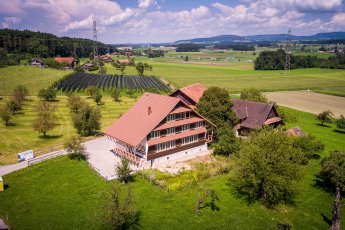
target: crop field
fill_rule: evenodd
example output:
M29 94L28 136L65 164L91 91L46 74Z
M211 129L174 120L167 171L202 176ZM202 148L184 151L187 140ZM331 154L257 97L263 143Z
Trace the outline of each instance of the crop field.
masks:
M57 89L64 91L77 91L82 90L90 86L95 86L103 90L114 88L129 89L144 90L153 88L162 91L169 91L169 89L158 77L152 76L134 76L112 75L89 74L87 73L76 73L65 78L56 85Z
M72 72L68 70L59 70L47 68L41 68L29 66L9 66L11 67L0 68L0 95L5 95L5 90L7 95L11 94L13 89L20 84L25 85L29 90L30 95L37 95L40 89L45 88L49 86L54 82L60 79L64 76Z
M265 93L269 100L277 102L280 105L316 114L320 113L326 110L331 110L338 119L343 114L345 114L345 97L339 97L335 96L316 93L309 91L289 91L285 92L277 92Z
M76 132L72 124L68 106L67 108L67 96L58 96L58 101L52 102L57 108L55 115L56 117L58 126L47 133L47 139L43 139L40 133L35 132L32 127L32 123L36 117L35 107L38 101L38 97L32 96L25 101L23 109L20 114L15 115L11 126L5 126L1 119L0 130L0 165L4 164L15 163L17 159L17 153L31 149L39 149L52 146L53 145L63 143L65 139L76 133ZM121 97L122 102L115 102L108 96L104 96L101 100L105 103L100 108L102 117L101 120L101 130L103 131L108 127L126 111L132 106L136 99ZM82 96L83 100L94 106L96 106L92 99L85 96ZM4 100L0 101L0 107L4 102Z
M134 205L141 212L140 223L140 229L256 229L276 229L278 222L283 221L291 223L295 229L328 229L332 214L333 194L325 191L315 185L315 175L320 169L319 163L321 159L312 161L303 168L303 178L298 185L298 191L294 205L281 205L273 209L268 209L257 203L249 204L237 197L229 182L232 171L228 174L218 175L204 180L199 184L193 183L182 189L174 191L168 191L151 184L138 177L130 184L133 194ZM4 176L4 180L7 187L4 192L0 193L0 217L7 221L13 229L104 229L102 222L98 215L104 193L110 192L112 183L108 183L103 180L90 168L86 162L69 160L65 155L56 159L50 160ZM343 144L344 134L336 131L334 123L327 127L322 127L317 125L313 114L290 110L289 111L297 115L299 122L287 124L287 127L299 126L305 131L314 135L324 143L326 148L321 157L327 156L332 149L345 150ZM199 216L194 215L195 203L202 183L205 188L214 189L220 200L218 204L220 211L212 211L208 208L202 209ZM126 185L122 185L122 194L126 193ZM341 216L345 216L345 210L341 208ZM345 221L340 224L345 228ZM177 176L176 181L181 179ZM25 198L20 198L25 194Z

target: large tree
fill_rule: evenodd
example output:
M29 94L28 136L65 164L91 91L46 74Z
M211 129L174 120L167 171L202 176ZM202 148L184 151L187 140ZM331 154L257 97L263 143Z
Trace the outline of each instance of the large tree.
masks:
M239 151L240 147L240 139L236 137L236 136L233 130L228 128L221 128L217 130L217 134L216 135L218 139L217 143L214 144L213 153L217 155L229 156L230 155L235 153Z
M87 136L91 134L92 132L101 130L100 129L100 120L101 116L100 112L97 108L91 107L87 104L82 106L78 112L72 116L74 126L77 130L79 134L83 136Z
M55 106L48 102L44 101L40 101L36 107L37 117L35 121L34 119L33 126L34 130L39 132L43 134L44 140L46 137L46 133L57 125L54 113L56 110L56 106Z
M231 108L233 105L231 98L228 91L222 88L216 87L211 87L207 90L206 90L196 107L196 110L202 115L207 118L212 122L219 128L223 127L226 128L232 128L238 123L238 119L235 113Z
M258 200L267 206L272 207L280 203L292 203L295 195L296 183L301 175L300 173L302 154L298 148L294 148L292 139L285 134L282 130L276 130L269 128L253 131L250 136L243 144L237 155L236 160L238 164L235 175L233 179L233 183L236 190L250 202Z
M332 224L330 228L332 230L340 230L340 203L341 193L345 192L345 152L341 151L333 151L329 157L324 159L321 163L321 169L318 177L323 180L325 185L328 189L332 189L335 193L335 197L333 209L333 215Z
M245 89L241 90L240 97L243 100L247 100L259 102L263 103L267 103L268 101L268 100L265 95L262 94L262 93L259 89L255 88L247 88L249 89Z

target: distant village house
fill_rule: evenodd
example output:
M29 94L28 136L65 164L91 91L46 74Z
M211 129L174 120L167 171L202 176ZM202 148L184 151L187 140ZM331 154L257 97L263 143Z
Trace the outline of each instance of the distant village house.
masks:
M77 65L78 61L73 57L58 57L54 58L54 60L60 63L64 63L63 62L67 63L69 68L73 68Z
M42 68L44 67L44 61L40 59L36 58L32 60L31 59L30 65L32 66L36 66Z

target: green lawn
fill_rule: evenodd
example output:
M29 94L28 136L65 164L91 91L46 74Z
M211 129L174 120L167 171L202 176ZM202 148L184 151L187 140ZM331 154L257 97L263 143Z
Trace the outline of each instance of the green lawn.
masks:
M11 67L0 68L0 96L5 95L5 88L7 95L11 95L13 90L17 85L21 84L26 86L29 90L30 95L37 95L39 90L47 87L57 80L72 72L68 70L59 70L47 68L41 68L29 66L9 66Z
M199 187L195 184L181 190L170 192L148 183L137 177L134 183L130 183L133 192L135 205L141 212L141 229L274 229L279 221L284 220L293 224L296 229L324 229L329 228L324 218L331 219L332 195L314 186L314 175L319 169L319 160L312 160L309 165L304 168L304 176L298 187L298 193L295 206L288 206L282 205L273 210L268 209L256 203L249 205L237 197L227 184L229 175L216 176L204 181L205 186L215 190L220 199L220 212L214 212L209 209L203 209L199 218L194 213L195 203ZM101 194L110 190L110 184L104 181L83 162L73 161L64 156L4 176L4 180L8 188L0 196L0 214L14 229L103 229L100 220L95 217L98 210ZM334 131L334 123L328 127L318 126L313 114L289 110L298 115L298 123L286 125L288 127L299 125L304 130L314 135L325 143L326 149L322 156L327 156L330 150L338 149L345 150L343 143L345 134ZM341 221L343 229L345 226L345 222ZM342 216L344 216L345 210L342 208Z
M63 143L63 140L76 133L71 121L69 110L67 106L67 96L58 96L58 101L52 103L57 106L56 115L58 126L49 132L48 133L48 139L43 139L39 133L35 132L32 127L32 123L36 116L35 107L38 102L38 98L32 95L25 103L21 114L15 115L13 120L14 126L5 126L1 120L0 127L0 165L3 164L14 163L17 159L16 153L31 149L38 149L48 147L59 143ZM122 98L122 103L115 102L108 96L103 97L104 105L100 107L102 116L101 120L102 130L103 131L113 123L117 118L131 107L135 100L130 98ZM92 99L84 96L82 98L93 105L95 105ZM4 100L0 101L0 105L4 104Z

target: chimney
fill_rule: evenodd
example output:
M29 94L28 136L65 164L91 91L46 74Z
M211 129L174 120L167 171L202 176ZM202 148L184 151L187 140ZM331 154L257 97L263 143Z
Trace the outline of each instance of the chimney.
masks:
M148 108L148 114L149 116L152 112L152 109L150 105Z

